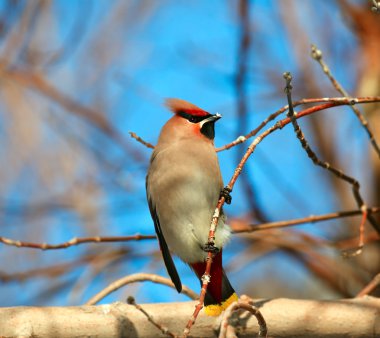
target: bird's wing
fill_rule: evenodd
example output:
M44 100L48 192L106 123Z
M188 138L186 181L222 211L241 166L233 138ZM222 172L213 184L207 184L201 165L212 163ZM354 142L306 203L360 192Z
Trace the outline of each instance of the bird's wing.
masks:
M179 293L182 291L182 286L181 281L174 263L167 244L163 235L158 217L154 203L150 196L147 196L151 216L154 222L155 229L159 242L160 247L163 257L166 268L170 277L176 288ZM146 187L148 184L148 178L146 181Z

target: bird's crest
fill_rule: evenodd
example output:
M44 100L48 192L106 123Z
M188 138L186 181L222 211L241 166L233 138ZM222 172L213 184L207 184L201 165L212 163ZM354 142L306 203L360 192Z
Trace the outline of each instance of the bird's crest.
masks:
M180 99L172 98L168 98L170 99L166 99L165 104L173 113L178 114L181 112L183 112L193 116L206 116L210 115L210 113L187 101Z

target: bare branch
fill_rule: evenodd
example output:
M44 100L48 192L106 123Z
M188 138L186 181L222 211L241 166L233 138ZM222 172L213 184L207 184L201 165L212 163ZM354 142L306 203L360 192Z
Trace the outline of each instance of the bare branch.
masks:
M108 243L145 240L156 239L156 235L145 235L135 234L137 235L125 236L113 236L105 237L99 236L83 238L79 238L75 237L68 241L58 244L36 243L10 239L5 237L0 237L0 242L6 245L13 246L20 248L29 248L43 250L49 250L64 249L73 246L90 243ZM362 210L350 210L348 211L344 211L331 213L320 215L311 215L307 217L290 220L255 224L250 225L244 228L234 229L233 234L256 232L257 231L280 228L309 223L313 223L342 218L351 217L362 214ZM380 207L373 207L367 209L368 214L375 214L380 212Z
M153 149L156 147L150 143L145 141L139 136L135 133L133 132L129 132L130 136L135 139L142 144L149 148Z
M137 241L150 239L154 239L157 237L154 235L145 235L135 234L137 235L125 236L121 236L103 237L99 236L95 237L89 237L79 238L75 237L68 241L63 243L57 244L38 243L26 242L18 240L14 240L9 238L4 237L0 237L0 242L9 246L22 247L44 250L62 249L81 244L88 243L95 243L116 242L133 241Z
M365 296L369 294L377 288L380 283L380 273L378 273L371 281L371 282L362 289L356 296L357 297L361 297Z
M145 311L143 307L136 303L134 298L131 296L127 298L127 303L132 305L136 307L136 309L137 309L145 315L148 320L164 334L171 337L175 337L177 336L173 333L166 327L159 323L146 311Z
M267 117L263 122L261 122L259 126L248 133L249 134L239 136L237 139L223 146L215 149L217 152L230 149L231 148L246 141L250 138L256 135L261 130L271 121L275 119L280 115L287 111L289 107L286 105L281 108ZM326 102L331 102L342 103L346 105L350 105L358 103L366 103L361 101L364 98L348 98L336 97L334 98L315 98L303 99L293 102L293 107L295 107L304 104L308 104ZM376 96L372 102L380 102L380 96ZM367 100L370 97L366 97Z
M311 215L307 217L290 220L284 221L271 222L258 224L253 224L243 228L234 229L233 234L245 233L254 232L264 230L280 228L297 225L300 225L309 223L313 223L335 219L341 218L350 217L362 214L362 210L354 210L337 212L320 215L319 216ZM373 208L368 208L366 212L374 214L380 212L380 207L375 207Z
M360 193L360 185L358 181L354 178L345 174L343 171L331 166L328 162L321 161L310 147L303 133L298 124L294 111L292 103L291 92L292 88L291 83L292 76L287 72L283 74L286 81L285 94L286 92L289 108L288 116L290 119L297 137L308 156L313 162L314 164L319 166L329 171L339 178L349 183L352 187L353 195L359 207L363 213L368 209ZM368 214L368 219L377 232L380 234L380 226L372 216Z
M239 301L232 303L225 311L222 316L221 328L220 331L219 338L227 338L227 329L229 325L229 321L232 315L233 311L241 309L248 311L254 316L255 316L258 322L259 326L259 330L258 337L267 337L268 332L266 323L264 318L259 309L252 304L254 302L239 300Z
M304 104L323 103L336 103L330 106L331 107L343 105L348 105L369 103L380 102L380 96L374 96L372 97L344 97L322 98L307 98L296 101L293 102L293 107L299 106ZM249 134L239 136L233 141L220 147L216 148L217 152L228 150L235 146L245 142L250 138L256 135L261 130L270 122L276 119L280 115L287 111L289 107L286 105L281 108L267 117L260 125L248 133ZM146 141L139 136L133 132L129 132L132 138L136 139L139 142L149 148L154 148L154 145Z
M132 274L117 280L112 283L104 289L98 293L85 303L85 305L94 305L111 293L119 289L124 286L132 283L150 281L154 283L159 284L165 285L175 289L175 287L171 280L167 278L158 275L145 273L138 273L136 274ZM190 298L194 300L198 299L198 295L188 287L184 285L182 291L182 293L186 295Z
M56 337L65 338L94 336L112 338L165 337L154 326L148 325L146 317L132 305L117 302L115 303L96 306L61 307L22 307L0 308L0 333L6 337ZM378 337L380 333L378 322L380 314L380 299L369 296L346 300L335 300L325 301L317 300L271 299L255 300L254 305L259 308L268 325L271 337L311 337L315 338L336 337L345 338L354 337L359 338ZM150 304L143 304L144 310L153 315L156 321L170 328L172 332L180 332L196 302L190 302ZM198 337L211 338L215 337L215 318L200 313L196 324L192 329L192 337ZM258 334L259 329L256 318L252 317L242 318L239 334L241 338L253 337Z
M311 45L311 52L312 58L316 60L320 65L327 76L332 83L335 89L342 94L342 95L347 98L351 96L347 92L342 86L335 78L332 74L327 64L323 61L322 56L322 51L318 49L315 45ZM363 115L356 106L352 105L351 104L351 108L367 133L371 143L378 156L380 157L380 149L378 145L368 124L368 122Z

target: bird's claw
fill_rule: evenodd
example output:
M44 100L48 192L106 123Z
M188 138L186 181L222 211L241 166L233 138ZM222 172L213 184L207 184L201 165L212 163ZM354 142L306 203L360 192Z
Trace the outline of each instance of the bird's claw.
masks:
M207 242L203 248L204 251L206 252L210 252L214 254L215 254L219 253L220 249L216 247L214 243L212 242L208 242L208 244Z
M224 187L220 193L220 197L224 197L226 205L227 204L231 204L232 198L233 197L229 194L232 192L232 189L227 186L225 187Z

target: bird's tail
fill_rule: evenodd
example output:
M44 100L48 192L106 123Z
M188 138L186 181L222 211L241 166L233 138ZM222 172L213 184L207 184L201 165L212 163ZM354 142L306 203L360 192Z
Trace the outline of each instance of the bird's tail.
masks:
M222 250L213 258L213 262L211 266L211 270L210 274L211 278L207 290L204 303L205 305L205 313L210 316L217 316L223 311L232 303L238 300L238 297L231 285L223 269L222 264ZM202 285L201 279L205 271L206 267L206 262L191 263L190 265L200 280Z

